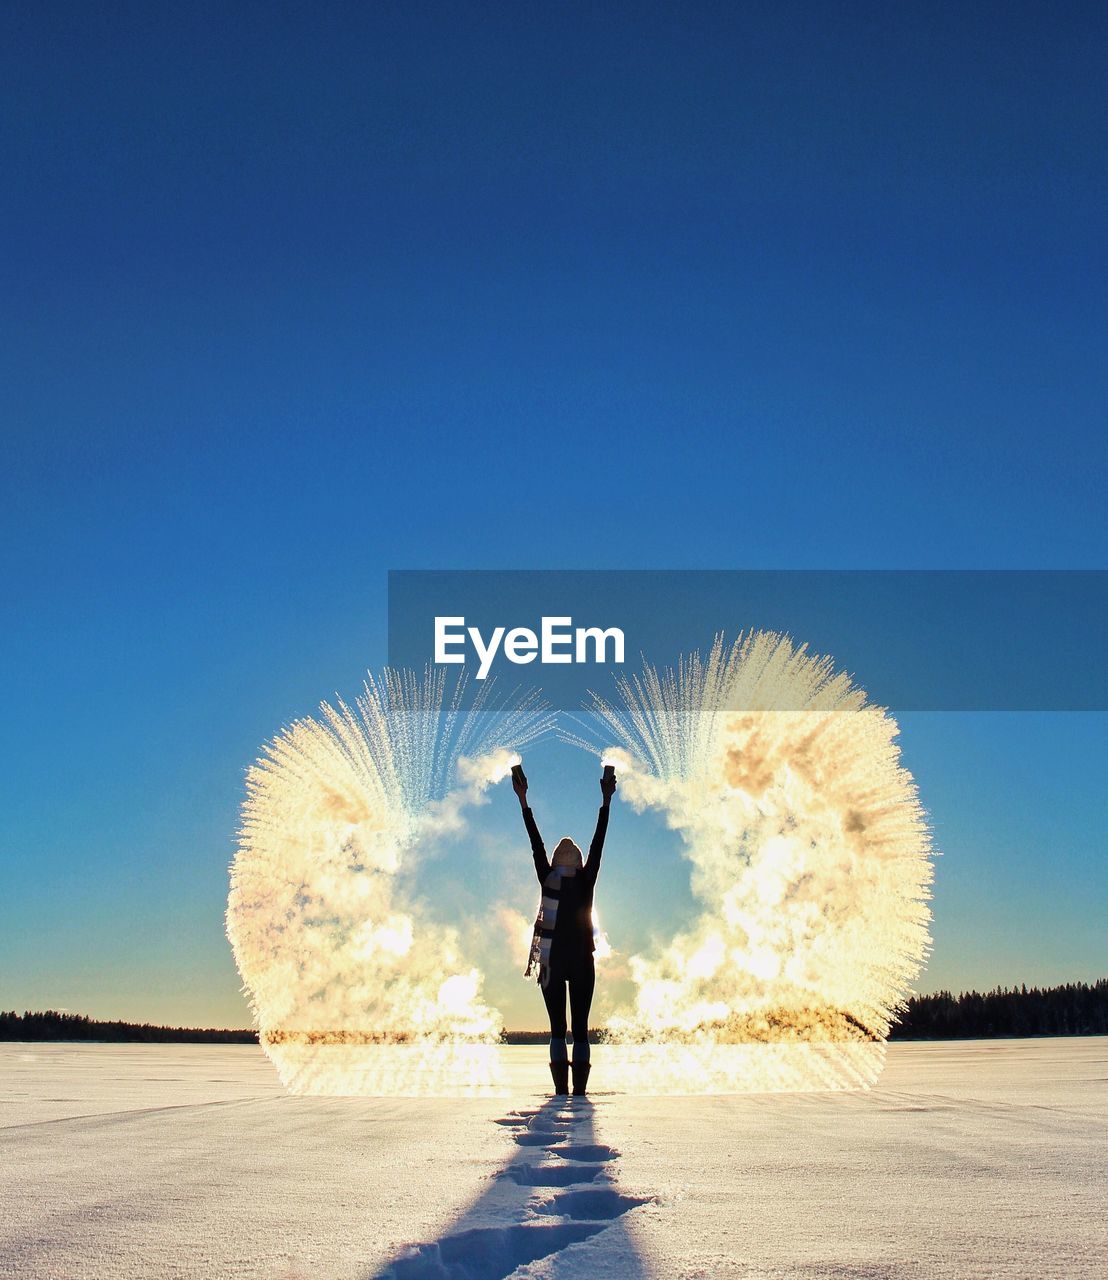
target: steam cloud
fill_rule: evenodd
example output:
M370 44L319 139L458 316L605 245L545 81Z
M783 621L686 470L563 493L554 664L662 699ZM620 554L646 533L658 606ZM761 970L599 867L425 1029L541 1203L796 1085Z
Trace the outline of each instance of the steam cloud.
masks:
M931 842L915 783L899 761L896 721L831 665L776 633L753 631L726 648L719 637L705 662L695 656L669 671L620 680L617 702L594 698L593 717L616 745L602 754L621 766L621 793L638 809L660 809L680 836L692 868L691 887L702 911L691 928L652 953L629 958L636 996L609 1023L610 1036L621 1045L623 1076L650 1092L668 1083L685 1091L742 1085L766 1088L848 1087L872 1083L881 1067L889 1025L927 954ZM680 1053L656 1051L659 1044L683 1046Z
M487 787L507 774L519 750L547 730L550 715L535 694L513 707L484 685L466 712L462 711L463 680L448 691L443 673L428 671L423 679L389 669L378 683L370 677L354 707L322 705L319 718L300 719L277 736L249 772L238 851L232 867L226 927L263 1044L286 1085L295 1092L346 1093L478 1092L497 1087L499 1066L494 1047L502 1023L481 997L482 974L465 960L456 929L427 919L407 876L422 838L460 827L465 807L478 802ZM462 787L445 790L456 776Z
M635 996L611 1018L593 1069L623 1089L646 1093L861 1087L872 1083L881 1068L890 1021L927 955L932 845L914 781L899 762L896 722L830 663L774 632L754 632L667 669L620 680L614 701L593 698L589 739L573 738L618 765L622 797L637 808L660 810L681 839L701 914L668 944L627 960ZM463 681L449 689L440 670L423 676L391 671L367 682L353 709L340 702L283 730L249 771L226 927L265 1048L286 1085L296 1092L449 1094L500 1091L499 1014L484 1001L481 971L467 959L458 930L429 917L414 893L411 873L426 837L459 830L524 748L552 728L552 716L534 693L516 705L486 685L463 711ZM524 947L526 917L501 904L500 923Z

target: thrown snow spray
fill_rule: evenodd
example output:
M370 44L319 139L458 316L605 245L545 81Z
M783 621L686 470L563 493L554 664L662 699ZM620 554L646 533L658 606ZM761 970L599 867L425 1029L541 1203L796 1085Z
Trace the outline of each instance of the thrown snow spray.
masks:
M650 953L630 957L634 999L611 1019L593 1072L632 1092L713 1092L866 1087L880 1073L890 1022L927 956L932 845L914 781L899 762L896 721L825 659L773 632L749 632L727 648L719 636L706 661L696 654L662 673L647 665L640 677L620 677L614 703L595 696L590 710L620 772L621 795L636 808L660 810L682 840L700 913L689 929Z
M403 876L418 856L420 839L459 826L465 806L480 803L488 786L506 776L522 748L547 730L551 717L535 691L515 703L495 696L490 681L463 708L464 675L448 688L443 671L429 669L423 677L387 668L379 681L370 676L354 706L322 704L319 717L298 720L265 746L263 758L250 768L237 853L232 868L226 927L265 1051L293 1092L331 1094L446 1094L494 1092L499 1086L499 1016L483 1002L481 973L463 959L456 930L427 918Z
M772 632L753 632L666 669L620 679L612 702L593 697L594 741L619 768L621 797L638 809L658 809L681 838L700 915L666 945L629 959L635 995L608 1021L606 1039L594 1052L594 1079L612 1089L642 1093L693 1093L866 1087L880 1072L889 1025L927 954L932 845L913 779L900 765L895 720L824 659ZM466 959L459 931L432 918L413 895L411 878L423 840L465 827L466 813L552 723L536 692L517 703L494 697L490 681L463 710L462 681L448 688L441 670L416 675L388 670L349 707L341 702L283 730L249 771L239 847L232 869L227 928L264 1047L290 1090L330 1094L460 1094L501 1092L500 1015L484 1001L481 970Z

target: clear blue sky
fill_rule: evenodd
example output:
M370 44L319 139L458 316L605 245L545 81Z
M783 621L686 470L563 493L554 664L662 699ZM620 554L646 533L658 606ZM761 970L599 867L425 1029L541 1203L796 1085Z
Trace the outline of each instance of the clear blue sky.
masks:
M3 772L0 1007L61 1005L102 1015L239 1024L247 1017L221 924L243 769L266 736L385 659L385 571L404 567L1105 567L1108 239L1108 10L1096 4L554 6L140 4L7 5L0 19L0 342ZM1088 978L1105 971L1105 716L921 716L905 719L904 745L947 853L938 875L935 960L923 986Z

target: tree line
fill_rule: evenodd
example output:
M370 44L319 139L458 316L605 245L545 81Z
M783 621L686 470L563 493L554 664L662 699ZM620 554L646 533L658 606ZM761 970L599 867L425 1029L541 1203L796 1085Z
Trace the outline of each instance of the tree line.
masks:
M1089 984L1081 982L1046 988L998 988L985 993L970 991L955 996L949 991L910 997L889 1035L892 1040L930 1040L1089 1035L1108 1035L1108 977ZM57 1011L16 1013L0 1011L0 1041L74 1041L190 1043L257 1043L254 1030L183 1028L91 1019L87 1016ZM548 1032L507 1032L501 1037L507 1044L545 1043Z
M51 1010L42 1012L25 1012L22 1016L13 1011L0 1011L0 1041L71 1041L201 1043L257 1043L257 1033L248 1029L221 1029L183 1028L91 1019L87 1016Z
M1071 983L1049 988L998 988L986 993L972 991L955 996L949 991L911 997L889 1036L895 1040L1029 1037L1108 1034L1108 977L1091 983Z

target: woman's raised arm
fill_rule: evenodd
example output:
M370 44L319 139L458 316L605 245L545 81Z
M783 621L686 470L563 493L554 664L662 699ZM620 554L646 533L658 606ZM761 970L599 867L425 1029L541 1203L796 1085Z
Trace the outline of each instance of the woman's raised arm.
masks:
M595 883L601 861L608 822L611 798L616 789L616 781L614 771L610 774L605 770L600 783L603 801L599 811L597 823L585 867L585 872L590 881Z
M521 770L513 770L512 776L513 788L520 804L526 830L530 841L537 876L541 884L545 883L551 869L542 838L535 821L533 813L527 802L527 781Z

